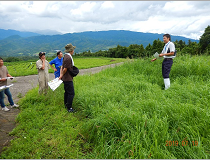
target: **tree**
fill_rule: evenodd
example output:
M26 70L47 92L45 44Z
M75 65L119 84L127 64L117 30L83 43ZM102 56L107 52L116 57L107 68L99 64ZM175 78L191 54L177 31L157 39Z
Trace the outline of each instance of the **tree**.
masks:
M146 46L146 49L145 47L146 53L145 51L146 55L144 55L149 57L150 54L151 56L152 46L150 43Z
M201 48L201 52L205 52L204 51L210 43L210 26L208 26L205 30L203 35L201 37L199 43Z
M158 39L157 44L157 52L161 53L164 46L164 42Z
M144 55L145 50L143 45L141 43L139 50L139 54L140 52L139 56L143 57Z
M200 51L198 43L194 42L192 42L190 41L189 45L185 46L182 50L181 52L184 54L197 55L199 55L199 51Z
M180 40L179 43L180 50L181 50L186 46L185 41Z

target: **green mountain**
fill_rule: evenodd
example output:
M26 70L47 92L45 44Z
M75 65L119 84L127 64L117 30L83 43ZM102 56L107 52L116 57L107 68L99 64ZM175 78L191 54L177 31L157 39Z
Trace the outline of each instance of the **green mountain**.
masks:
M143 44L145 48L149 43L152 44L154 40L158 39L162 40L162 34L145 33L139 32L128 31L120 30L111 30L109 31L103 31L93 32L91 31L87 32L75 33L71 33L60 35L44 35L27 37L23 37L16 35L11 36L4 39L0 41L0 56L15 56L26 55L24 56L31 55L29 56L36 55L38 52L43 51L49 53L55 53L55 50L61 50L64 52L65 48L64 48L66 44L71 43L76 47L75 52L78 53L90 50L91 52L95 52L101 50L106 50L110 48L116 47L117 45L126 46L128 47L131 44ZM182 40L187 43L189 39L184 37L176 36L172 36L172 41L178 40ZM190 39L193 42L198 42L198 40Z

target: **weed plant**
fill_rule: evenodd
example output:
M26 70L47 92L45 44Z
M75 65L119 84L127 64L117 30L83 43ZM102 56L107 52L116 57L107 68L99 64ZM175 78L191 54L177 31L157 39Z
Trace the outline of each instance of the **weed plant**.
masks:
M70 159L74 158L83 159L150 159L210 159L210 114L209 110L210 96L210 62L209 56L178 56L174 61L170 76L171 86L168 90L164 90L164 85L161 72L162 60L151 62L151 58L139 59L132 62L128 62L121 66L107 69L99 73L92 75L77 76L74 80L75 92L75 96L73 105L78 113L67 113L63 106L63 84L53 92L50 90L46 96L39 96L37 88L29 92L20 102L21 112L17 118L17 127L10 133L16 137L11 143L11 146L6 149L2 153L1 158L43 158L47 159L52 158L66 158Z

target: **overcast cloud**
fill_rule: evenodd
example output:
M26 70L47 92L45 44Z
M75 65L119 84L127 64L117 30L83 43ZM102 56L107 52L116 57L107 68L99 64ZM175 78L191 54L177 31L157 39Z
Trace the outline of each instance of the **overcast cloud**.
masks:
M0 1L0 29L12 29L22 31L38 32L42 30L45 31L56 31L62 33L70 33L88 31L121 30L127 30L140 32L161 33L169 33L173 35L184 36L189 38L198 39L203 34L204 30L210 23L210 1Z

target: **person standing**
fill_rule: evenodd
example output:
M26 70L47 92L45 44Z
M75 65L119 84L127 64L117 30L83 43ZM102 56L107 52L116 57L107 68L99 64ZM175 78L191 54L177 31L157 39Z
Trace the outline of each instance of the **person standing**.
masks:
M69 112L74 112L74 109L72 107L73 99L75 94L74 89L73 80L73 76L68 72L73 70L74 62L72 56L76 47L71 44L67 44L65 47L66 50L64 51L66 52L64 56L63 63L62 68L61 66L61 71L59 79L63 79L62 80L64 84L64 91L65 89L64 96L64 104L68 111Z
M43 94L42 93L46 94L48 89L49 75L48 71L50 67L49 64L50 63L46 60L45 56L45 52L40 52L39 55L39 59L36 63L36 67L38 71L38 75L39 89L39 94Z
M174 43L172 42L171 41L171 36L168 34L164 34L163 36L163 40L165 44L164 48L163 49L161 54L159 54L159 57L163 57L164 59L162 63L162 75L164 79L165 89L166 91L170 86L170 80L169 76L173 62L173 60L176 56L176 52ZM158 58L155 58L151 60L152 62L156 60Z
M9 111L9 109L5 106L4 101L4 94L6 94L8 98L8 100L11 106L11 108L18 107L20 106L15 104L14 104L11 93L9 89L10 88L7 88L3 90L0 93L0 103L3 111ZM12 76L9 74L6 66L4 66L3 61L3 60L0 56L0 86L4 86L5 84L7 87L7 77L11 77L10 79L13 79Z
M58 51L57 53L57 57L51 61L49 63L51 67L54 71L55 78L60 77L60 69L62 65L63 61L63 55L61 51ZM52 66L54 63L55 67L55 68Z

